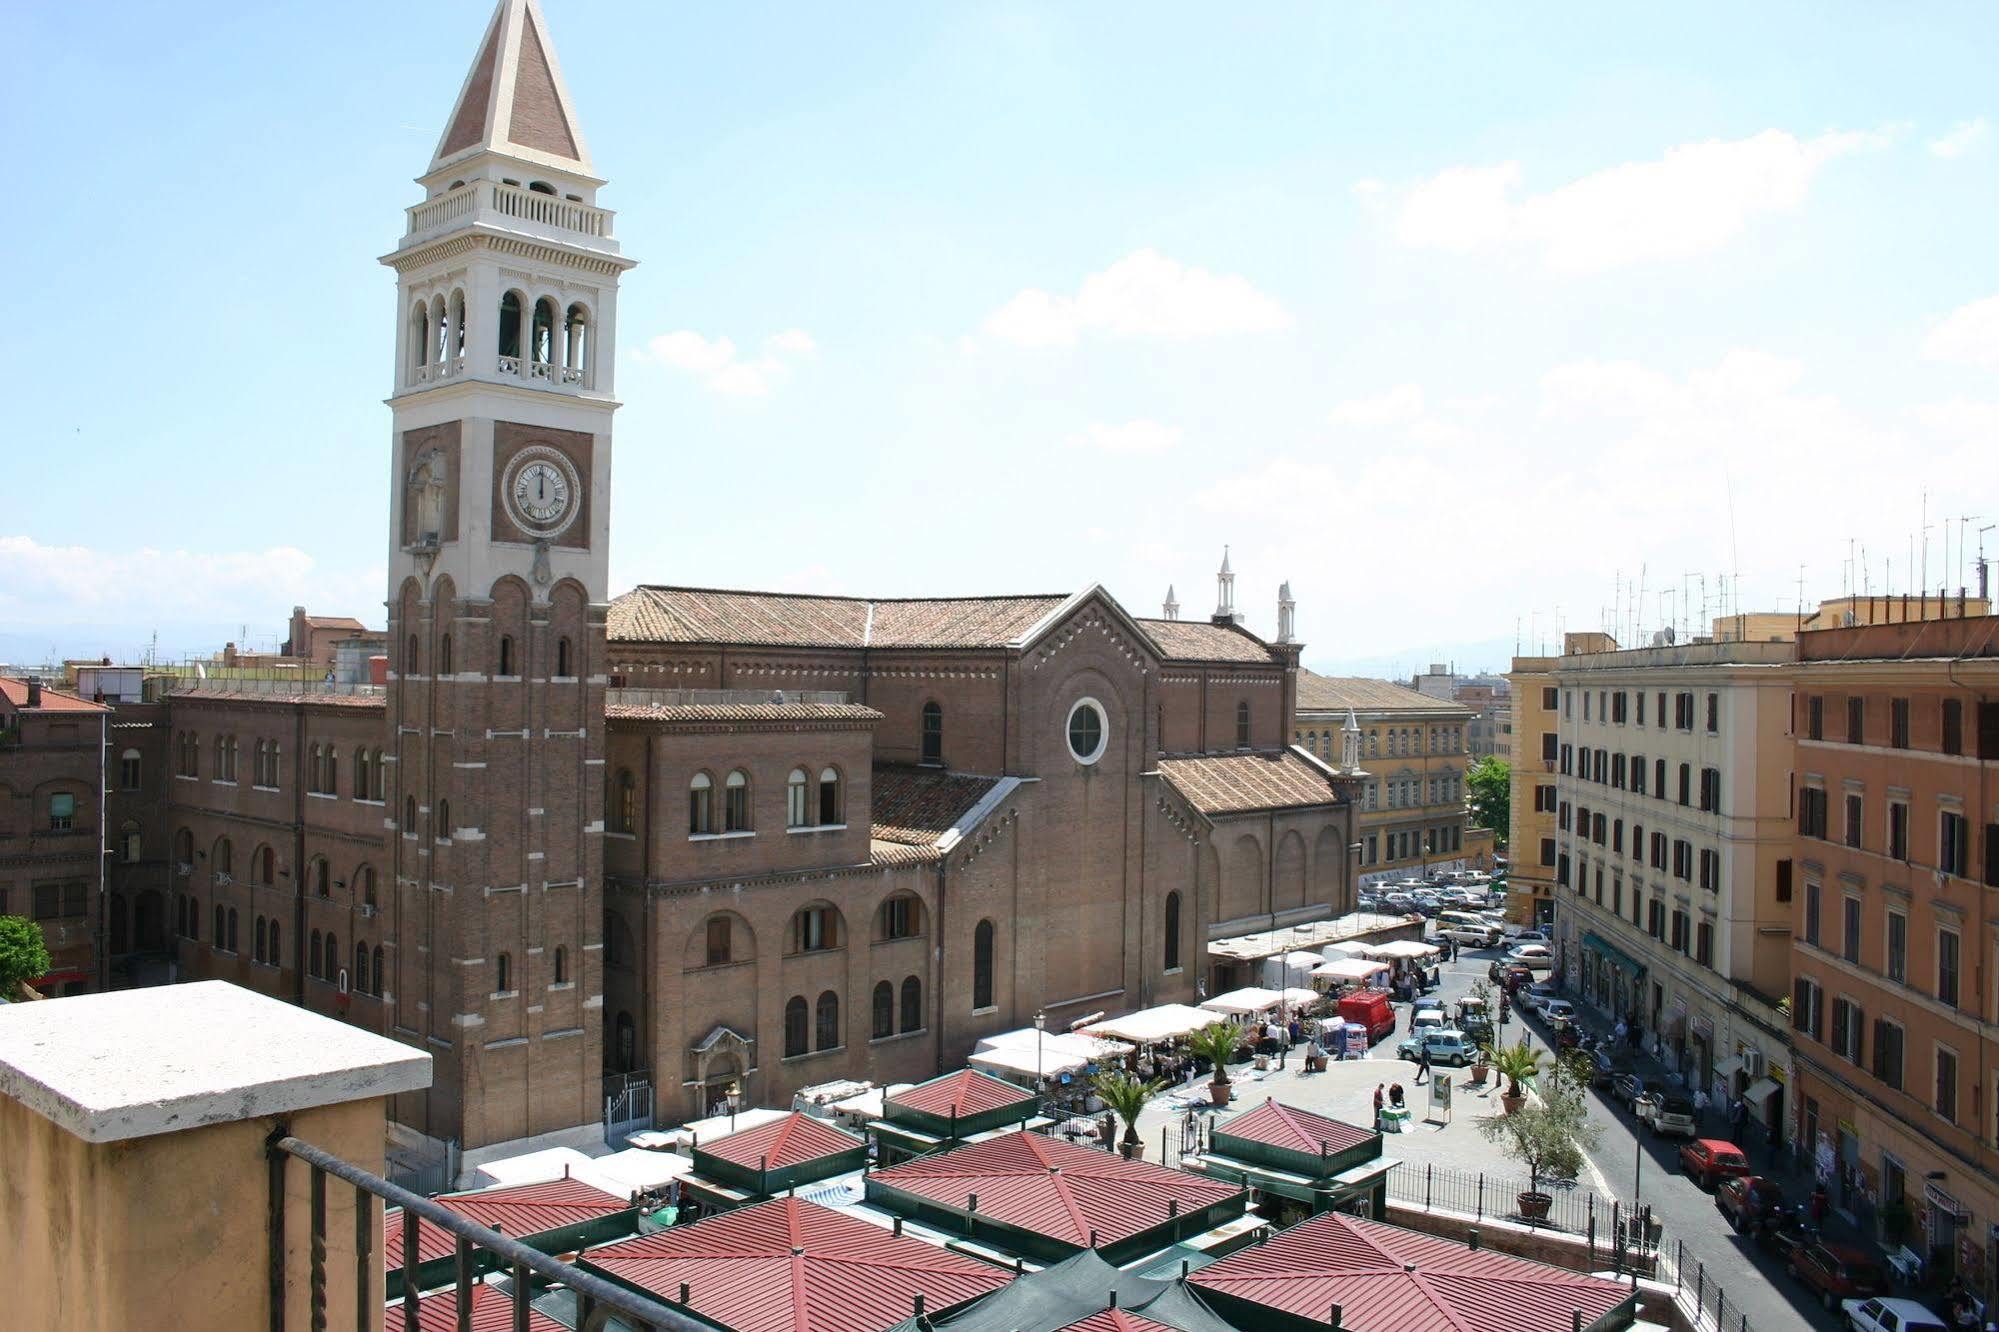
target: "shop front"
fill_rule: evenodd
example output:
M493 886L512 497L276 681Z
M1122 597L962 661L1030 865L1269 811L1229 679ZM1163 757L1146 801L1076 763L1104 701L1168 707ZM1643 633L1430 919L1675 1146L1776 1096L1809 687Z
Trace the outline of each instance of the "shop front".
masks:
M1646 973L1646 966L1595 932L1585 932L1580 939L1584 956L1591 959L1600 978L1600 1006L1613 1016L1625 1017L1638 1010L1642 980Z

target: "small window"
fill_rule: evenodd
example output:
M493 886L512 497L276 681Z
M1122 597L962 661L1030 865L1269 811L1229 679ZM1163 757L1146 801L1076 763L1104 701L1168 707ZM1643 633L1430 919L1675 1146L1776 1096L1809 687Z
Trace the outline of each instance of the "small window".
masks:
M510 677L514 675L513 664L513 641L510 636L501 635L498 644L497 676Z
M370 954L365 942L357 942L355 949L354 964L351 979L353 990L365 994L370 991Z
M568 678L572 675L571 661L570 640L566 637L559 637L557 642L555 675L560 678Z
M734 770L726 777L724 785L724 832L744 832L750 830L749 782L746 774L741 770Z
M924 1026L922 1010L922 988L920 979L912 974L903 981L900 993L900 1030L905 1034L921 1030Z
M784 1019L784 1056L789 1059L809 1053L809 1010L806 1000L801 996L795 996L786 1003Z
M895 1000L894 991L890 981L881 981L873 988L871 1010L871 1039L879 1040L894 1035Z
M795 913L792 922L792 953L802 953L828 950L840 946L838 916L834 908L822 905L802 908Z
M819 822L823 825L839 825L842 821L840 807L840 775L836 769L829 767L820 772L818 797L819 809Z
M994 1007L994 974L995 926L991 919L981 919L975 928L973 968L973 1006L975 1010Z
M636 783L633 773L628 769L621 769L617 775L613 816L616 831L627 834L635 833L637 824L636 795Z
M822 1052L839 1048L842 1044L839 1019L839 1001L836 994L829 990L819 996L815 1010L815 1048Z
M689 790L689 823L688 830L690 835L705 835L713 832L713 816L712 779L705 773L697 773L691 780Z
M568 983L569 978L568 973L566 949L558 946L553 953L552 965L553 973L553 984L559 985Z
M453 674L453 660L452 639L450 633L445 633L440 640L438 658L438 676L447 677Z
M933 701L924 704L921 715L921 759L923 763L942 764L943 713L940 705Z
M495 990L499 993L507 993L513 989L513 979L510 953L500 951L495 960Z
M710 916L706 923L705 936L705 947L706 965L711 966L725 965L732 961L732 936L731 921L727 916Z
M1179 892L1172 892L1167 895L1164 908L1164 933L1163 968L1168 971L1177 970L1181 964L1181 900Z
M405 805L403 825L402 830L405 834L414 836L417 830L417 808L414 796L410 795L405 797Z
M896 940L916 937L922 930L922 904L916 897L901 895L883 901L878 913L878 937L883 940Z
M787 828L800 828L808 826L809 790L808 772L801 768L794 768L789 774L787 780Z
M436 839L442 841L450 840L452 833L449 799L440 799L437 804L433 824Z
M1236 708L1236 748L1247 749L1251 744L1251 709L1248 701L1240 701Z
M138 749L125 749L121 755L119 767L119 780L120 788L128 791L137 790L141 786L142 766L142 757Z
M64 832L72 830L76 805L76 798L73 794L58 793L49 797L48 812L49 831Z

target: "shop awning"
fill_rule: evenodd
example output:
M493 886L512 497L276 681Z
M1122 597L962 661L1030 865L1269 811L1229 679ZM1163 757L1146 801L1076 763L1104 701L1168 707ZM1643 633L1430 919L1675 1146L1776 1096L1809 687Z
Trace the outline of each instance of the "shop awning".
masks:
M1645 975L1647 969L1645 965L1593 932L1584 933L1581 941L1584 947L1597 954L1615 967L1634 977Z
M1166 1004L1090 1024L1085 1030L1091 1033L1119 1038L1142 1044L1150 1044L1178 1039L1223 1020L1216 1012L1177 1004Z
M1365 981L1374 974L1387 972L1390 968L1384 963L1359 959L1346 959L1326 962L1315 968L1312 975L1343 980Z
M1749 1105L1760 1113L1771 1096L1780 1089L1780 1084L1773 1079L1766 1076L1758 1080L1747 1089L1744 1096Z
M1216 1012L1234 1015L1244 1015L1272 1011L1285 1001L1283 992L1259 987L1245 987L1202 1001L1199 1007Z
M1716 1078L1726 1081L1731 1079L1742 1070L1743 1062L1739 1055L1725 1060L1716 1065L1714 1072Z

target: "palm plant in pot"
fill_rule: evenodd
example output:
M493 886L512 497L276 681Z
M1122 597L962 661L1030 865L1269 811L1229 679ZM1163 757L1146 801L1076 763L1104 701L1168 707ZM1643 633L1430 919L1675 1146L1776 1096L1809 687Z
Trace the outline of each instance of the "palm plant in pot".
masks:
M1099 1074L1093 1081L1093 1088L1106 1107L1122 1121L1124 1128L1119 1149L1125 1159L1130 1160L1142 1155L1143 1143L1136 1129L1136 1123L1145 1105L1160 1089L1161 1083L1141 1079L1123 1071Z
M1541 1071L1541 1054L1531 1048L1524 1036L1516 1044L1495 1047L1491 1060L1492 1068L1507 1080L1507 1087L1500 1097L1504 1114L1510 1116L1519 1111L1526 1101L1521 1083L1535 1079Z
M1227 1073L1227 1065L1241 1043L1242 1030L1239 1024L1225 1020L1197 1030L1186 1039L1191 1054L1210 1062L1212 1066L1210 1092L1214 1105L1227 1106L1230 1098L1230 1080Z
M1601 1135L1601 1127L1588 1121L1584 1097L1565 1081L1556 1081L1545 1089L1541 1102L1498 1115L1481 1117L1478 1127L1482 1135L1527 1168L1530 1188L1516 1197L1519 1214L1531 1223L1545 1220L1554 1200L1538 1186L1543 1178L1573 1180L1585 1166L1585 1151L1596 1145Z

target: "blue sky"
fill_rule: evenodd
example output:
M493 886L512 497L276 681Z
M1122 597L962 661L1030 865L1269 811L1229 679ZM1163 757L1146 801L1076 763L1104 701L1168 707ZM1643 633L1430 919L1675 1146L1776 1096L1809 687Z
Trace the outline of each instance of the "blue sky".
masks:
M1648 631L1735 569L1745 609L1842 592L1849 549L1866 548L1869 587L1903 586L1927 487L1932 586L1961 530L1999 521L1999 253L1989 240L1999 192L1990 72L1999 59L1999 13L1988 6L1414 6L1093 4L697 6L544 0L557 49L633 271L622 296L612 590L647 581L894 595L1066 590L1097 580L1147 614L1170 581L1200 614L1226 541L1253 627L1272 629L1276 583L1293 581L1310 663L1499 665L1515 636L1600 626L1604 607L1634 599ZM13 131L12 290L0 346L14 377L12 503L0 519L0 655L133 650L157 627L167 651L273 636L293 602L381 619L394 299L388 252L490 12L477 2L419 6L46 6L19 11L0 72L0 117Z

